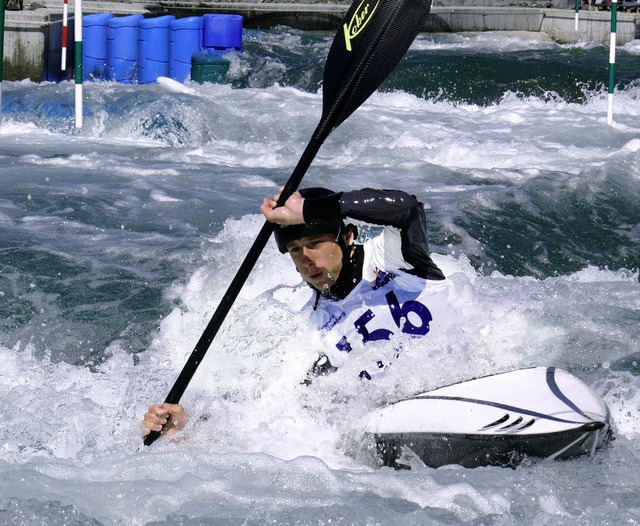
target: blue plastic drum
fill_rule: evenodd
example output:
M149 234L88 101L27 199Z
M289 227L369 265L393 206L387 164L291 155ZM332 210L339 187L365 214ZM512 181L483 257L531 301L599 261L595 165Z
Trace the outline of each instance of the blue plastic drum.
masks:
M169 27L171 22L176 19L172 14L153 18L147 18L140 21L138 29L138 59L137 63L138 71L138 84L149 84L155 82L158 76L168 76L169 70L169 36L170 32Z
M107 76L107 22L114 16L110 13L100 13L83 16L82 26L83 34L83 80L100 79L105 79Z
M222 50L242 50L242 41L243 19L242 15L222 14L205 14L203 17L203 46L205 49Z
M194 54L200 51L202 44L202 35L203 19L199 16L194 16L173 20L170 25L169 46L169 75L172 79L183 82L188 78L191 72L191 59Z
M141 13L127 16L110 18L107 23L107 78L118 82L127 83L134 83L137 71L137 56L138 28L139 22L144 19Z

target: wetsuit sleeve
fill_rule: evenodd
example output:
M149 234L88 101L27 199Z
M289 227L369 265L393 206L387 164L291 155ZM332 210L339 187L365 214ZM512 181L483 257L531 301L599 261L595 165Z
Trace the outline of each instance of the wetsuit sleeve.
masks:
M429 254L424 206L413 196L405 192L396 190L379 190L367 188L360 190L338 193L314 199L305 199L303 210L305 220L316 218L324 218L328 219L349 217L372 224L395 227L400 231L402 255L405 261L414 267L413 273L427 279L444 279L444 275L432 260Z

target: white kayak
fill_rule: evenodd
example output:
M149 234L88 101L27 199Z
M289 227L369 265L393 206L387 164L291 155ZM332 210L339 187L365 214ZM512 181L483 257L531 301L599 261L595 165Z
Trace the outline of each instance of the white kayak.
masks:
M610 412L604 400L582 381L562 369L539 367L488 376L444 387L418 395L372 412L365 420L365 431L374 435L379 453L384 465L406 469L420 465L435 467L451 464L473 467L493 465L515 467L526 457L565 458L581 455L590 455L610 438L612 432Z

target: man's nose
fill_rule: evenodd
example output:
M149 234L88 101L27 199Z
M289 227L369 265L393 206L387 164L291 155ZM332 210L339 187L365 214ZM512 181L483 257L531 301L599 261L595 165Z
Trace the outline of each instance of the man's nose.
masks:
M303 247L302 250L303 261L306 263L313 262L312 254L312 250L311 249L307 247Z

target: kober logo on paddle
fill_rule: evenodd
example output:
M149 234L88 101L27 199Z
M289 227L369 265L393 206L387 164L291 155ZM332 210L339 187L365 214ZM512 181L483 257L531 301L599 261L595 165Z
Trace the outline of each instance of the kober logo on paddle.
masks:
M378 0L372 8L370 3L366 0L363 0L356 10L348 24L344 23L344 31L346 50L352 52L351 41L356 38L372 18L381 0Z

